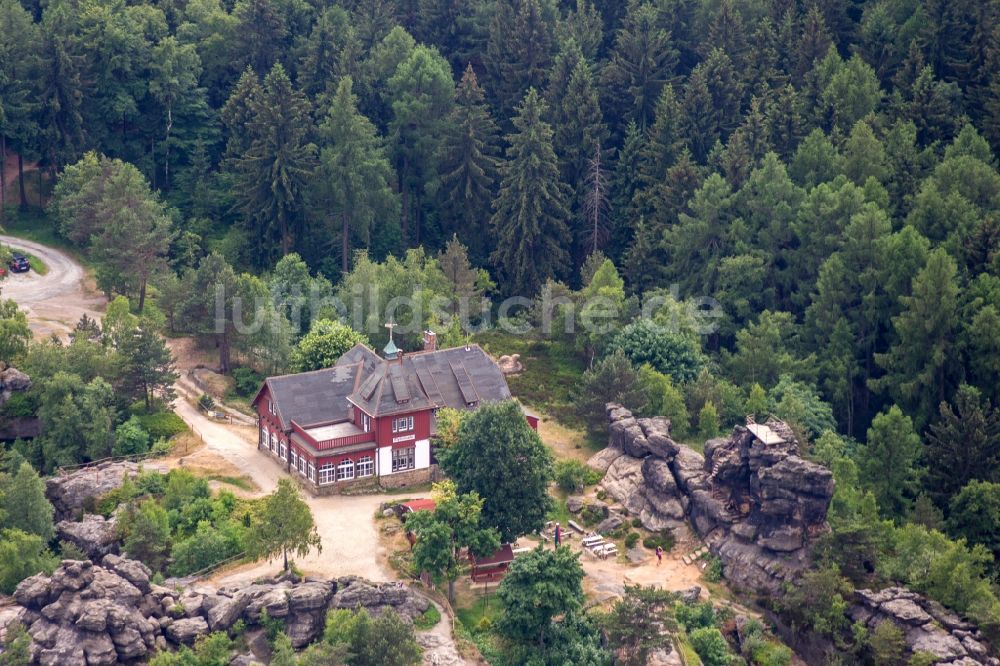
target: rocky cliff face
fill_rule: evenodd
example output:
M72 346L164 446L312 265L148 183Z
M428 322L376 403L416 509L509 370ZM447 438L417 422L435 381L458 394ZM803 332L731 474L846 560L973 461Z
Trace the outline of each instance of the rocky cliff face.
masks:
M661 417L637 418L619 405L609 404L609 447L592 460L592 464L607 471L602 485L631 515L638 516L647 530L685 529L688 521L721 560L727 580L750 591L774 594L781 591L783 584L809 563L810 543L826 529L826 512L833 493L833 477L828 469L800 458L793 433L780 421L767 424L784 441L766 445L745 428L737 427L729 438L707 441L704 456L671 440L669 420Z
M1000 665L1000 660L990 656L990 648L977 627L964 621L938 604L904 588L894 587L875 592L870 590L859 590L855 592L856 602L847 612L853 621L860 622L871 630L883 622L892 622L903 631L906 642L912 652L924 652L937 656L936 664L948 664L952 666L963 666Z
M410 621L428 608L429 600L398 584L376 584L352 577L329 581L307 579L299 582L268 580L244 587L215 590L188 588L180 591L151 583L149 569L139 562L108 554L99 562L66 560L49 576L39 574L22 581L14 594L17 606L5 608L0 617L0 638L14 622L24 625L32 639L31 649L32 663L44 666L90 666L144 662L154 651L193 643L201 634L228 629L241 620L254 627L265 609L271 618L282 618L294 647L301 648L317 639L322 632L327 610L363 608L375 614L391 607Z
M40 434L40 420L36 417L11 417L2 415L3 406L17 393L27 391L31 386L31 379L27 374L15 368L7 366L0 361L0 439L32 438Z
M729 437L706 441L703 455L670 439L670 421L663 418L636 418L620 405L608 404L609 446L590 459L590 465L606 473L601 486L649 530L686 530L690 524L721 560L726 581L737 589L779 597L785 586L810 564L812 543L829 529L825 518L835 488L831 471L800 456L795 435L785 424L771 419L766 425L772 436L767 444L746 427L737 427ZM965 622L936 603L904 588L890 588L877 592L860 589L847 615L871 629L888 620L902 628L910 652L928 652L937 658L933 663L954 666L1000 666L977 628Z

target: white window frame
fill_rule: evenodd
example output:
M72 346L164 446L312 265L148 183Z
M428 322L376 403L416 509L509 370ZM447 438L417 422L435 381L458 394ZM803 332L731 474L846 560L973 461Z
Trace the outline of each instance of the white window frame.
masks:
M279 457L282 461L286 461L287 452L287 448L285 443L283 440L279 440Z
M393 432L406 432L414 430L414 417L410 415L393 419L393 424L392 428Z
M371 419L366 413L362 413L362 417L363 429L364 432L369 432L371 428Z
M276 448L276 437L273 432L269 432L269 451L274 452Z
M374 476L374 458L371 456L363 456L358 459L356 466L357 468L357 478L363 478Z
M297 469L298 461L298 455L296 450L293 447L290 451L290 465L292 469Z
M352 480L355 478L355 465L353 461L349 459L345 459L338 464L337 467L336 477L337 481Z
M392 449L391 459L392 473L407 471L415 469L415 447L404 447L396 449ZM407 456L405 452L410 453Z
M319 467L318 476L318 481L319 485L328 485L334 483L336 479L336 466L331 462L326 462Z
M265 427L261 426L260 429L260 440L263 445L269 441L270 432Z
M299 456L298 469L299 473L303 476L306 476L307 470L307 460L304 456L300 454Z
M274 406L273 400L269 399L268 402L268 412L273 415L277 414L276 413Z
M308 463L308 478L315 483L316 481L316 469L314 463Z

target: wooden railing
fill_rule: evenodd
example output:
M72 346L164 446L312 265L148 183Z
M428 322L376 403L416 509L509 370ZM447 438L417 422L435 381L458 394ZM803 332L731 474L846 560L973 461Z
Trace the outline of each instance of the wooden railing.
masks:
M326 450L338 448L366 442L375 442L374 432L363 432L343 437L333 438L325 440L317 440L308 433L307 431L294 421L291 424L294 431L306 440L311 446L317 450Z
M318 450L325 450L343 447L366 442L374 442L374 432L365 432L349 436L316 442L315 448Z

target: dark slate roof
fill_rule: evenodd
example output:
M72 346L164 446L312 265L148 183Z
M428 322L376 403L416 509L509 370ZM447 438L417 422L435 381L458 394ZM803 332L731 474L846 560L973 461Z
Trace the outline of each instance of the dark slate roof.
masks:
M271 377L265 381L283 426L290 430L292 421L303 427L348 420L351 402L374 416L425 410L448 406L458 409L472 409L484 402L508 400L511 395L504 376L492 358L479 346L475 345L425 352L405 353L400 360L386 361L366 346L358 344L342 356L334 367L310 372Z
M337 364L363 364L365 371L356 391L351 394L350 400L368 413L377 416L445 407L460 409L474 408L483 402L508 400L511 395L504 376L492 358L478 344L426 352L404 353L400 360L387 362L362 345L358 345L343 356Z
M265 382L284 428L289 430L293 420L302 427L345 420L349 418L350 405L347 399L354 390L359 364L341 365L315 371L273 377L269 377Z

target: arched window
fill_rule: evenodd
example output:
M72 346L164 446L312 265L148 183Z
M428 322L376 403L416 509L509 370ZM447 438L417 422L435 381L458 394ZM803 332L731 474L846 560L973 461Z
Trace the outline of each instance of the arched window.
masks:
M324 485L332 483L335 481L335 465L331 462L323 463L319 468L319 484Z
M357 477L369 477L374 475L374 461L372 456L362 456L357 463Z
M337 467L337 481L353 479L355 475L354 462L348 459L341 462Z

